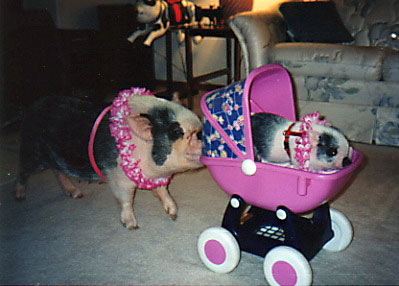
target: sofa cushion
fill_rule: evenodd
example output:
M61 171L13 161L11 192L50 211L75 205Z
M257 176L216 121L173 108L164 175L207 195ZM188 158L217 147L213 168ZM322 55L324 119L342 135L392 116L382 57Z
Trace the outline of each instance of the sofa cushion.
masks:
M348 139L353 141L367 143L372 143L374 126L375 124L375 118L372 107L362 106L354 104L344 104L307 101L299 100L297 105L298 109L299 117L302 117L317 110L334 126L343 132Z
M381 71L383 60L386 56L387 50L376 47L360 47L347 45L331 44L301 43L277 43L274 47L269 49L268 60L274 63L280 63L294 75L341 78L348 78L356 80L368 80L379 81L382 77L382 71Z
M287 2L280 5L280 10L288 26L288 30L292 36L294 41L305 42L335 43L350 42L354 40L342 22L333 2Z
M399 52L388 49L386 49L387 53L387 54L384 59L382 69L382 79L385 81L395 82L399 82Z

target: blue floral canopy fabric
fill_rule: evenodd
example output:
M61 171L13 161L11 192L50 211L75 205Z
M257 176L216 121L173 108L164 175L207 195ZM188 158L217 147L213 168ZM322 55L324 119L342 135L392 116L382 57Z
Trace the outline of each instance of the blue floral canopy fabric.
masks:
M203 146L202 155L206 157L217 158L237 158L237 156L226 143L226 141L211 124L210 121L219 125L224 131L228 135L228 139L235 144L242 153L245 154L244 119L242 105L242 99L245 81L244 80L230 84L223 88L214 91L207 94L205 101L212 118L203 117Z

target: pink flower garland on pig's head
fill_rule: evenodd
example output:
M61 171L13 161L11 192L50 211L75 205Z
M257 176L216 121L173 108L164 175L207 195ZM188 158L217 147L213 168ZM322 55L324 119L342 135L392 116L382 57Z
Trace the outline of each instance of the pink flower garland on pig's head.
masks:
M329 124L324 120L320 120L320 112L316 112L309 114L305 115L304 117L300 119L301 124L300 127L300 132L302 132L302 136L297 138L295 142L297 146L294 148L295 154L295 158L298 163L298 167L302 170L308 171L310 170L309 163L312 146L310 140L309 133L312 129L312 124L320 124L326 126Z
M145 177L140 167L139 166L140 160L132 157L132 153L136 146L127 142L132 139L131 131L125 119L130 115L131 111L129 105L128 106L129 100L132 96L154 96L151 92L143 88L131 88L120 92L113 102L110 111L110 125L109 125L111 134L115 139L117 148L119 152L122 161L120 165L127 177L135 183L139 189L153 189L162 186L166 186L169 182L171 177L153 179Z

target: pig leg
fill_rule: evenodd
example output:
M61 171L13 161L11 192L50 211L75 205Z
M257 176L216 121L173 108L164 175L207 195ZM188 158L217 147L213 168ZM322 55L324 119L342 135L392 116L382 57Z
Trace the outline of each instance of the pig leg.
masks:
M83 195L80 190L76 188L71 181L68 176L58 171L55 171L56 176L59 182L68 195L69 195L73 198L79 198L83 197Z
M138 224L133 212L133 206L134 198L136 190L136 185L122 173L121 170L115 169L107 174L107 180L114 195L118 201L121 207L121 221L124 226L128 229L138 229Z
M122 209L121 212L121 221L124 226L128 229L135 229L139 228L138 224L133 212L133 205L136 188L137 187L132 187L130 188L122 189L118 189L116 190L112 188L114 193L120 204Z
M26 190L25 185L24 185L19 182L16 185L16 190L15 188L16 194L16 199L19 200L24 200L26 197Z
M166 186L162 186L153 190L153 192L154 196L158 197L162 203L163 207L165 211L169 216L172 220L175 220L177 216L177 206L174 200L170 194Z
M17 180L15 188L15 198L18 200L25 200L26 198L26 184L28 179L30 175L36 171L38 171L44 169L44 167L40 164L38 160L35 160L34 156L33 156L21 148L19 166L19 168Z
M19 166L19 171L15 188L15 198L18 200L25 200L26 198L26 188L25 186L28 178L31 172L31 171L27 169L22 160L23 159L20 159Z

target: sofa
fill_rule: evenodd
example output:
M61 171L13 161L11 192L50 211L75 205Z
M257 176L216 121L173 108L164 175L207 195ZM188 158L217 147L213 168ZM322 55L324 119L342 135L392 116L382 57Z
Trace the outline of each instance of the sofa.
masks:
M351 141L382 145L399 146L399 0L334 0L321 2L308 2L288 1L261 11L249 11L236 14L229 18L228 24L238 38L242 51L246 74L257 67L271 63L282 64L290 73L295 92L298 117L318 110L332 124L343 131ZM328 19L334 13L333 19Z

